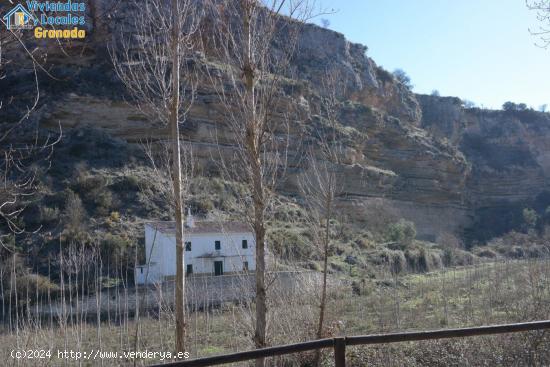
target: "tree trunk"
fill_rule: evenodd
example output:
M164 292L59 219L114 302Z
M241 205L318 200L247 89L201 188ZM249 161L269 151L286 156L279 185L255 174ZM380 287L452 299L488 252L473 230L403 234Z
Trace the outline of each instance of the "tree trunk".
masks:
M320 310L318 324L317 335L317 339L321 339L322 337L326 304L327 273L328 263L328 252L330 237L330 229L331 207L332 202L329 198L327 201L327 212L325 220L326 222L324 243L323 246L323 277L322 290L320 304ZM315 353L314 366L319 366L320 362L320 351L318 348Z
M172 178L175 201L176 246L176 269L175 292L175 300L176 338L175 347L176 353L184 353L186 323L185 325L184 294L185 286L184 269L183 222L181 186L181 169L180 146L178 121L179 103L180 72L179 37L178 0L172 0L171 4L173 20L172 29L172 38L171 40L173 48L172 73L172 103L169 116L171 132L173 161Z
M245 89L245 102L249 108L250 114L246 126L244 145L247 153L247 159L251 169L251 176L249 182L253 200L253 228L255 233L256 251L256 270L255 274L256 286L255 302L256 306L256 319L254 341L256 348L262 348L266 346L266 319L267 309L265 279L265 220L264 216L265 204L264 185L262 171L260 138L263 126L256 113L255 84L256 80L252 36L251 22L256 4L253 0L240 0L243 13L245 60L243 67L243 74ZM265 363L264 358L258 358L255 363L256 367L263 367Z
M255 333L254 340L256 348L262 348L266 346L266 322L267 306L265 280L265 239L264 210L265 204L263 196L263 187L261 181L261 175L255 176L254 179L255 182L254 187L255 194L254 201L254 228L256 240L256 319ZM256 359L256 367L264 367L264 359Z

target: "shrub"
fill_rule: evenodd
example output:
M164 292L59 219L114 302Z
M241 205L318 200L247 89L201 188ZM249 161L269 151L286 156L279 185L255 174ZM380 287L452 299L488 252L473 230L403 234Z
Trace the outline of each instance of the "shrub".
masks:
M211 211L213 210L214 206L212 201L209 197L205 196L201 196L197 198L196 197L190 200L190 205L194 214L203 215L203 216L207 214Z
M359 282L355 281L353 281L351 285L352 289L352 294L359 296L360 296L362 292L361 291L361 286Z
M483 248L478 251L476 251L477 256L485 258L488 258L493 259L497 257L497 253L491 249L487 248Z
M505 111L513 111L517 110L517 105L514 103L510 101L508 101L503 104L502 109Z
M436 240L436 242L440 247L445 248L461 248L463 245L461 240L451 233L445 232L440 234L439 234Z
M234 210L236 206L236 203L234 199L228 192L224 191L223 191L218 195L218 199L216 203L216 207L225 212L230 212Z
M319 272L322 271L322 265L317 262L313 261L309 261L306 266L308 269Z
M117 211L113 211L112 213L111 211L110 218L109 216L110 221L115 222L119 222L120 220L120 213Z
M397 274L402 272L406 270L407 266L407 262L403 251L397 250L392 250L383 247L378 250L370 255L370 261L378 265L387 266L392 273Z
M268 234L269 238L269 241L272 251L285 260L292 260L296 261L305 260L310 260L314 257L315 251L314 247L309 240L307 232L294 228L278 228L273 230Z
M452 248L446 247L443 250L443 255L442 260L444 265L447 266L451 266L453 262L453 258L454 252Z
M73 186L75 189L81 196L87 204L94 206L96 213L103 216L108 215L109 211L115 204L114 196L108 186L108 181L105 177L100 175L90 176L85 171L77 170L77 175L76 182Z
M401 219L399 222L389 225L387 231L387 236L388 240L405 244L411 244L414 239L415 239L416 235L416 229L414 223Z
M475 256L471 252L458 249L445 248L441 257L442 262L446 266L461 266L470 265L474 264L475 260Z
M435 269L441 268L443 265L443 260L441 254L437 251L420 247L421 248L409 249L405 250L405 256L408 267L413 271L422 273L431 271Z
M382 83L386 83L390 82L394 80L393 74L389 72L381 67L377 67L376 69L376 73L377 77Z
M525 256L525 252L523 248L519 246L513 246L508 252L508 256L512 258L519 259L524 258Z
M522 212L522 216L525 224L528 228L534 228L536 225L538 220L538 216L535 210L528 208L524 208Z
M210 179L210 183L213 191L220 193L225 191L225 185L222 179L220 178L215 178L211 180Z
M55 221L59 220L60 216L59 209L56 207L41 206L40 209L40 221L45 224L51 223Z
M83 205L79 195L75 193L68 188L66 191L66 200L64 213L63 217L66 229L70 231L74 231L78 230L82 227L82 223L84 219L86 212Z
M401 251L394 251L391 253L390 262L390 269L392 273L397 274L401 273L401 272L405 271L407 262L404 253Z
M470 252L462 250L456 250L455 253L454 262L453 260L453 265L460 266L473 265L475 262L475 256Z
M476 248L476 250L474 252L475 255L479 257L484 258L494 259L498 257L500 255L499 254L495 249L491 248Z
M37 295L41 296L49 293L47 292L54 293L60 290L59 286L46 277L38 274L25 274L18 277L17 280L17 290L21 297L26 297L28 294L31 300Z
M527 106L525 103L521 103L517 104L510 101L503 103L502 109L505 111L525 111L527 110Z
M91 192L98 189L98 188L107 186L107 180L102 176L90 176L86 173L80 171L77 173L76 182L72 185L77 192L85 197Z
M130 243L128 239L117 235L110 234L106 234L101 242L101 250L103 259L107 260L112 264L127 258L131 256L130 251ZM133 257L131 259L130 263L133 263Z
M92 242L92 237L88 231L81 228L66 228L60 237L60 240L66 243L72 243L84 245L88 244Z
M425 249L421 248L419 252L416 253L416 257L414 258L415 262L415 266L414 269L419 272L427 272L430 270L429 265L429 261L427 257L427 253Z
M126 175L112 185L113 190L117 192L138 191L140 188L140 179L138 176L134 175Z
M410 78L406 73L406 72L401 69L395 69L393 73L393 75L398 82L399 82L409 89L411 89L414 87L411 83L411 79Z
M219 165L214 162L210 160L208 160L205 164L203 168L203 175L207 177L220 177L221 175L221 170Z
M433 270L435 269L439 269L443 267L443 261L441 256L439 252L433 251L427 251L428 265L428 269Z
M92 196L93 203L96 207L96 213L103 216L108 214L110 210L113 205L113 196L110 190L104 187L93 191L90 196Z
M527 247L525 250L526 256L530 258L538 258L547 257L549 251L547 247L538 245L534 245Z
M361 212L358 219L363 222L365 227L372 233L381 237L385 236L386 231L389 225L398 221L401 216L396 208L394 208L388 200L378 198L376 199L370 200L361 207Z
M368 238L359 238L355 240L355 244L361 249L366 249L372 246Z

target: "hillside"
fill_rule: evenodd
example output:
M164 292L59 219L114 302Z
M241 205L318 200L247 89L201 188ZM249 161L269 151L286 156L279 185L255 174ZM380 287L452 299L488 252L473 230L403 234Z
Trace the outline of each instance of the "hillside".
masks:
M550 115L533 111L493 111L464 107L458 98L416 95L368 57L368 47L350 42L338 33L309 23L300 34L299 47L279 96L281 111L293 109L301 118L292 125L290 161L287 178L279 186L279 221L274 230L281 243L307 241L307 230L295 215L301 211L297 178L305 169L301 157L305 145L315 143L301 140L303 131L321 129L319 97L322 93L322 76L325 70L336 70L342 77L343 85L338 113L340 128L347 133L345 154L338 169L346 178L339 205L351 232L342 238L342 247L354 241L381 242L386 225L402 218L415 222L418 239L434 242L448 234L470 243L482 243L520 226L522 208L533 207L542 214L550 202L548 191L550 168ZM68 212L67 197L83 202L75 239L93 241L98 232L103 242L126 246L142 242L141 223L147 219L170 219L170 209L158 196L166 183L153 176L141 145L145 140L161 141L168 136L165 128L147 120L126 102L128 97L113 71L107 46L116 40L119 25L126 15L124 6L116 7L107 19L95 16L112 3L100 0L90 17L88 38L82 42L74 42L62 48L40 40L47 71L54 77L40 73L41 100L31 119L43 131L55 134L60 123L64 139L56 146L51 168L40 177L42 190L30 200L24 218L28 228L43 227L42 231L20 240L30 244L45 243L40 250L56 248L59 238L65 239L75 215ZM224 182L217 176L215 158L220 143L222 155L231 151L232 139L224 119L224 110L213 90L204 82L199 85L197 97L182 129L198 160L199 182L193 187L191 206L197 214L205 216L231 215L232 191L238 189L238 183ZM1 81L0 99L18 96L2 113L7 122L27 103L34 89L33 74L23 55L8 49L7 54L14 57L18 69ZM297 229L278 233L286 219L294 221ZM388 218L383 224L376 221L381 217ZM21 132L21 141L30 138ZM205 64L213 61L203 55Z

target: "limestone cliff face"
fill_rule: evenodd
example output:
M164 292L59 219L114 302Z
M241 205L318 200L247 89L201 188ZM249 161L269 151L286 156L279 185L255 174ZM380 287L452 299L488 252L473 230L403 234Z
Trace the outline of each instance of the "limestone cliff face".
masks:
M341 203L350 210L351 217L373 199L383 198L403 216L416 222L420 237L433 238L443 232L459 233L471 224L472 214L478 206L489 205L499 200L521 200L534 197L548 186L550 169L550 117L537 114L517 115L501 112L462 109L459 99L416 96L366 56L367 47L348 42L341 34L313 25L306 25L301 33L298 50L289 73L300 88L282 88L280 108L285 111L292 109L301 116L299 124L306 129L317 128L322 75L327 70L337 70L342 77L343 90L339 116L341 127L349 131L344 162L339 168L344 178L345 199ZM110 25L97 20L90 23L90 38L65 50L72 56L66 57L54 48L49 48L49 66L54 74L64 76L58 80L45 79L43 102L34 116L43 128L51 128L60 123L67 129L79 129L90 126L106 130L110 134L133 143L148 139L162 139L167 137L167 130L150 122L124 101L124 90L113 73L105 46L110 36ZM198 95L182 132L195 146L194 150L202 164L207 165L218 150L215 143L223 143L223 149L229 150L234 142L226 124L224 110L215 93L206 84L199 86ZM301 137L297 128L292 130L293 148L288 178L281 186L281 192L297 195L297 177L308 169L298 160ZM97 14L109 4L109 0L100 0L93 9ZM7 85L17 85L20 75L3 81ZM2 89L0 97L6 96L7 90ZM27 89L32 89L32 78Z
M422 127L429 131L435 136L445 139L462 152L472 168L465 183L465 201L472 212L481 212L488 211L495 216L507 216L510 204L542 206L548 205L543 199L550 188L550 114L536 112L531 110L519 111L497 111L474 108L465 109L458 98L443 98L423 95L417 97L421 104L423 113Z
M391 74L377 66L373 60L366 55L368 50L366 46L349 42L342 34L310 24L303 27L300 33L297 52L293 59L292 71L289 75L294 75L301 79L309 81L313 87L321 88L323 75L328 71L336 70L342 83L341 90L345 91L345 98L382 110L393 116L398 117L412 123L419 122L421 113L418 103L412 94L402 85L394 81Z
M548 189L550 174L550 115L529 110L521 111L501 111L483 110L476 108L465 109L458 98L442 98L430 96L418 96L423 112L422 126L435 136L447 139L463 153L472 167L472 171L467 180L466 185L469 200L481 206L504 200L514 201L527 200Z

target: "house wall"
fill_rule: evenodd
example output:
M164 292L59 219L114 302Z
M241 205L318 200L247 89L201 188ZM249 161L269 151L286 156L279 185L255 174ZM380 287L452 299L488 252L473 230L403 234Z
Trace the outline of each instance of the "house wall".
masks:
M158 283L162 282L163 278L160 272L160 267L152 264L149 268L147 265L139 265L135 267L134 274L134 279L136 284L149 284Z
M147 224L145 226L145 253L146 261L144 266L138 266L135 270L135 282L138 284L153 283L162 282L164 274L163 271L165 263L164 247L170 242L170 239L165 236L162 232L158 231L153 227Z
M255 253L254 238L251 233L245 233L213 234L196 234L188 235L184 241L191 241L191 251L185 251L185 265L189 264L193 264L193 271L195 274L214 273L214 261L223 261L223 267L224 273L238 272L242 271L244 262L247 261L249 270L255 270ZM215 240L221 241L221 248L219 251L215 250ZM242 240L246 239L248 243L248 249L242 249Z
M248 261L248 270L255 271L255 245L253 233L206 233L204 234L191 234L185 235L185 241L191 241L191 251L185 251L184 258L184 270L187 264L193 264L193 274L212 274L214 270L214 261L223 261L223 269L224 273L242 272L244 268L244 262ZM153 226L145 224L145 239L146 261L145 265L150 264L147 283L153 283L162 281L164 277L173 277L176 273L176 259L175 236L166 234L160 231L156 231ZM135 271L135 279L137 284L145 284L146 266L142 273L138 266ZM222 243L219 251L215 250L215 243L218 239ZM245 238L248 243L248 249L242 249L242 242Z

